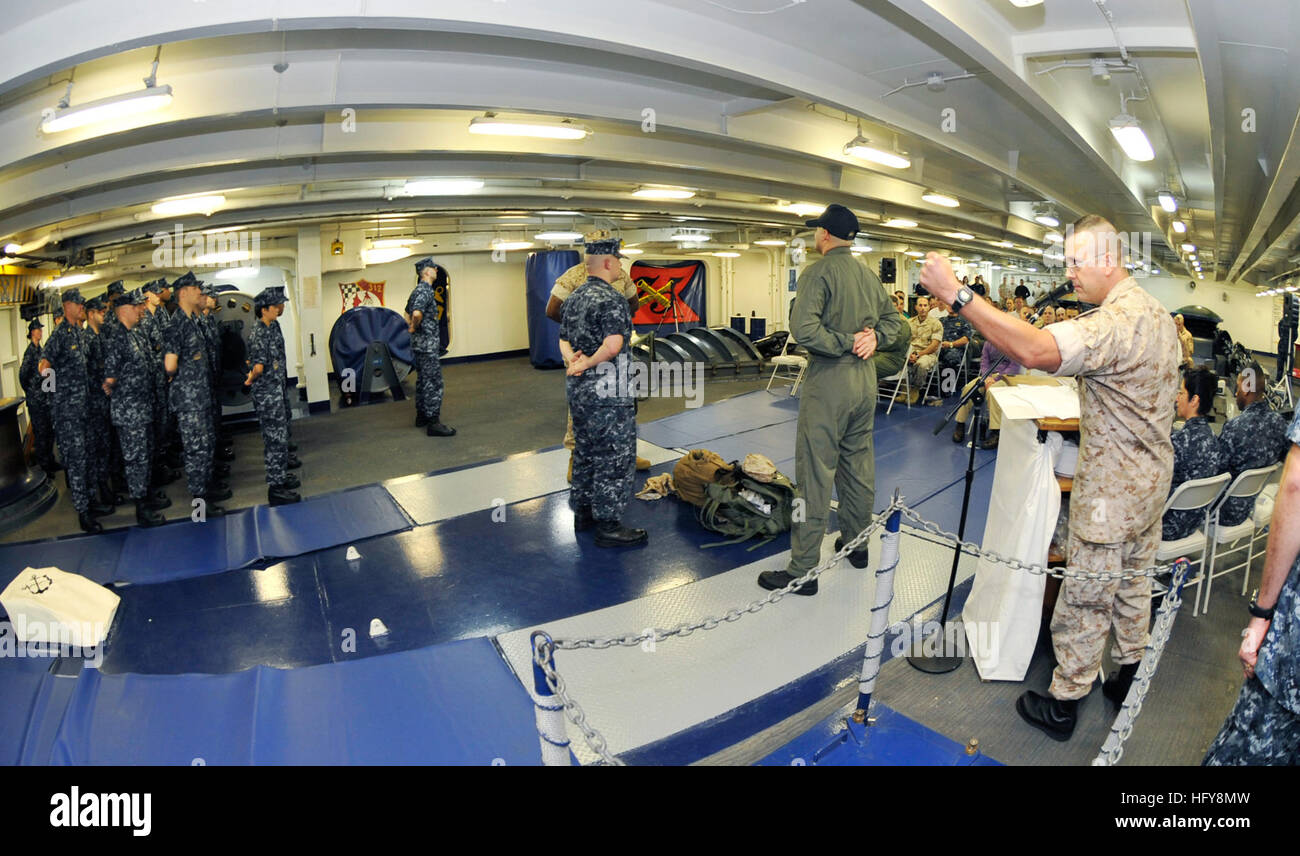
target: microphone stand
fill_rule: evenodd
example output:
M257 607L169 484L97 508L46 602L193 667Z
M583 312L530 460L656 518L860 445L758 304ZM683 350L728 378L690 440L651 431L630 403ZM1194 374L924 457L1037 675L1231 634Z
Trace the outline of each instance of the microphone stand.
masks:
M955 417L958 411L968 402L972 402L972 418L969 423L971 435L970 450L966 472L963 499L958 532L959 540L964 541L975 469L976 427L981 419L986 398L985 383L992 374L1009 361L1005 356L989 367L967 391L933 431L933 436L941 433ZM923 654L923 646L914 645L912 654L906 658L915 669L932 674L940 674L953 671L961 666L965 658L960 656L930 655ZM940 618L938 633L941 639L946 638L945 632L962 548L955 546L950 575Z

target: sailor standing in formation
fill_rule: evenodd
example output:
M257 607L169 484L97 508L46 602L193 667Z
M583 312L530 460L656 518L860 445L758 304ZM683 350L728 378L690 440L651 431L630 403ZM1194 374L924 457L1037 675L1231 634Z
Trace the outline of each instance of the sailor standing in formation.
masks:
M302 497L292 489L299 486L299 480L288 472L290 462L288 429L289 415L284 391L287 377L283 354L278 348L272 325L283 310L285 298L278 287L269 287L254 298L254 311L257 317L248 341L248 372L244 385L251 389L251 395L258 417L264 442L264 452L269 504L273 506L298 502Z
M166 521L159 511L172 503L162 490L150 491L151 459L153 449L152 430L153 373L151 344L137 325L144 311L145 297L138 291L119 295L114 301L115 322L105 333L105 376L102 390L109 400L112 421L124 466L129 495L135 504L137 524L147 527L160 525Z
M418 282L407 303L406 312L417 374L416 399L416 427L426 426L427 436L453 436L457 431L439 421L443 397L443 381L439 355L439 312L434 291L435 279L447 275L429 256L415 263Z
M37 319L32 319L28 326L29 344L24 352L20 368L19 379L26 399L36 461L47 474L51 475L61 469L54 456L54 434L49 396L42 388L43 380L39 367L44 351L41 345L44 325Z

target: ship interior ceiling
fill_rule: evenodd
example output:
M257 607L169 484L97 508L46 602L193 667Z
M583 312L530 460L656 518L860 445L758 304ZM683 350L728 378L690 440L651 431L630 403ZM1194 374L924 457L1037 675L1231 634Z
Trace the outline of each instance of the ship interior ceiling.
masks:
M1099 674L1133 682L1123 708L1092 691L1065 740L1023 722L1022 694L1054 684L1053 610L1059 584L954 547L954 535L1033 564L1065 565L1082 406L1074 387L1015 386L1022 413L980 422L965 438L934 429L980 373L978 343L869 383L881 391L868 446L875 498L866 568L838 542L842 493L859 490L848 475L836 481L811 598L790 593L753 608L794 560L800 517L745 540L678 494L642 497L700 448L762 472L759 455L804 492L812 475L797 471L834 365L794 339L792 310L828 231L808 221L842 211L858 224L848 243L869 288L903 292L913 315L928 252L940 254L999 305L1026 284L1033 302L1078 276L1073 223L1100 213L1125 237L1127 271L1170 315L1186 310L1195 342L1188 359L1220 377L1209 422L1216 436L1240 411L1234 375L1256 359L1269 374L1269 406L1292 417L1294 341L1300 299L1300 4L1286 0L641 0L548 2L51 0L8 4L0 66L0 588L1 764L206 764L1063 765L1200 765L1238 699L1247 589L1260 583L1282 467L1271 472L1236 551L1188 542L1187 585L1156 575L1146 671L1108 649ZM635 439L588 461L610 409L582 404L582 379L567 377L551 286L588 252L599 268L604 239L618 239L634 286L629 358L651 381L636 407ZM90 382L84 435L69 441L67 400L26 349L36 320L53 361L67 360L69 335L121 366L112 335L146 346L145 428ZM72 623L107 616L92 656L13 656L17 620ZM623 520L576 532L573 505L626 457L638 459ZM138 330L82 333L54 323L70 290L141 313ZM913 664L906 635L926 625L963 650L950 671ZM204 340L209 421L187 411L193 367L167 356ZM215 288L209 321L186 321L186 272ZM143 499L131 480L126 437L148 436ZM729 494L771 518L768 474ZM535 630L559 639L621 640L537 654ZM554 667L588 717L581 726L555 695ZM172 308L152 317L156 280L171 287ZM63 587L77 594L50 607L39 595Z

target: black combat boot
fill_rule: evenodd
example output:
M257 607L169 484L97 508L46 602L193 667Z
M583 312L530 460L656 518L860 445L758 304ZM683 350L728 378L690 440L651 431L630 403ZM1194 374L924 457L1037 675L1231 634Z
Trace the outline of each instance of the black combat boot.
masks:
M205 508L205 515L207 518L220 517L225 515L226 509L212 501L210 496L205 494L193 496L193 499L203 501ZM191 503L191 509L193 509L193 503Z
M291 490L295 490L301 486L301 483L297 476L290 473L286 477L280 486Z
M1016 710L1025 722L1042 731L1055 741L1062 742L1068 741L1073 733L1077 719L1078 700L1060 700L1050 696L1030 691L1021 695L1016 702Z
M79 515L79 525L82 530L89 533L96 533L104 531L102 525L92 516L90 512L81 512Z
M645 544L648 540L648 535L645 530L625 527L618 521L604 521L596 520L597 530L594 541L597 546L604 547L630 547Z
M138 499L135 501L137 525L144 527L152 527L164 524L166 520L157 510L150 507L147 500L143 499Z
M270 506L276 506L301 502L301 496L297 493L285 486L273 486L268 489L268 502Z
M301 468L302 464L301 460L296 455L288 454L287 469L296 469Z
M166 493L160 488L153 491L148 497L147 502L150 509L156 511L160 511L171 506L172 502Z
M212 501L220 501L229 499L233 496L230 489L226 484L219 482L211 482L205 495L207 500Z
M415 421L415 427L419 428L421 427L425 427L429 422L428 418L422 414L417 414Z
M966 427L966 423L961 421L955 421L954 431L952 435L952 439L954 443L962 443L965 439Z
M761 573L758 578L758 584L763 588L770 591L782 590L797 578L786 571L780 571L769 571ZM818 581L813 578L792 593L805 596L817 595L818 590Z
M595 526L595 520L592 514L591 508L589 507L580 507L574 511L574 528L575 532L580 532L589 530Z
M114 514L116 510L115 506L104 504L96 500L92 499L91 505L88 513L93 517L97 518Z
M848 558L850 562L855 568L864 569L868 567L870 562L868 548L864 547L853 551L849 554ZM844 542L843 535L835 541L834 548L837 554L843 548Z
M213 474L218 477L223 478L227 478L231 472L231 466L227 463L218 461L213 464Z
M990 429L987 434L984 441L979 448L989 450L998 448L1000 429Z
M225 446L216 450L215 455L215 460L223 462L233 461L235 457L233 446Z
M1138 663L1126 664L1120 666L1119 670L1111 674L1103 684L1103 695L1114 704L1117 708L1122 707L1140 664L1140 660Z
M288 442L287 448L289 452L296 452L298 449L298 444L292 440Z
M427 436L439 436L441 437L452 436L456 434L456 430L442 423L436 418L427 426L426 431Z

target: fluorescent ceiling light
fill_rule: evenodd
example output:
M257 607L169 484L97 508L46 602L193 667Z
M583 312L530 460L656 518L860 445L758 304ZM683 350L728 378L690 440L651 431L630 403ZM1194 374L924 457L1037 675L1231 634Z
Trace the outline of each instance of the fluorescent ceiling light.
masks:
M255 278L260 273L260 268L254 267L240 267L236 268L230 268L216 271L210 276L214 279L248 279Z
M1010 249L1014 247L1013 243L1009 241L998 241L993 244L993 246Z
M630 255L638 255L643 254L644 251L641 249L629 249L625 248L620 250L620 253L625 256Z
M1154 151L1149 140L1143 131L1137 119L1130 114L1122 113L1111 119L1109 124L1113 135L1125 153L1130 159L1141 162L1145 162L1153 160L1155 156Z
M217 252L201 255L194 260L195 266L214 266L228 264L234 262L249 261L252 257L251 251L245 250L233 250L231 251Z
M850 248L851 252L857 253L874 252L873 247L866 245L852 245Z
M905 228L915 228L918 224L917 222L903 218L891 218L884 223L883 225L887 227L904 229Z
M947 235L945 236L959 240L971 240L975 237L973 234L961 232L949 232L944 234Z
M408 247L392 247L377 249L367 249L362 251L363 262L367 265L383 264L405 258L413 254L413 250Z
M3 252L8 255L12 255L21 252L21 246L15 242L4 245ZM783 241L781 245L785 245Z
M484 185L483 180L471 179L433 179L427 180L406 181L402 192L408 196L436 196L467 195L482 189Z
M92 124L139 114L167 107L172 102L172 90L170 85L148 87L126 94L112 96L73 107L63 108L41 122L40 130L45 133L54 133Z
M991 266L992 271L993 270L1001 270L1003 266L995 264Z
M508 119L497 117L482 116L471 119L468 131L473 134L519 137L530 137L563 140L581 140L592 134L591 129L565 121L557 121L526 119Z
M1185 252L1190 253L1194 253L1197 248L1195 244L1189 243L1183 243L1180 248Z
M536 234L534 238L539 241L556 242L564 242L571 243L579 240L583 237L582 233L576 232L550 231Z
M1157 268L1153 268L1152 270L1152 274L1155 275L1160 275L1161 271Z
M1186 233L1187 229L1185 222L1178 220L1174 220L1172 223L1172 227L1175 233L1182 234Z
M1194 253L1189 256L1190 261L1197 261L1197 255Z
M691 198L695 196L695 191L681 188L657 187L642 187L631 193L634 197L647 199L668 200L682 200Z
M565 210L546 210L535 212L538 214L546 216L580 216L581 212Z
M950 196L928 191L921 196L922 200L935 205L952 208L957 208L960 204L959 200Z
M1063 236L1056 232L1049 232L1044 237L1045 241L1052 243L1063 243Z
M845 145L843 150L844 154L872 162L884 166L896 169L905 169L911 166L911 161L899 153L879 148L871 144L869 140L859 135Z
M906 251L904 254L910 257L921 258L925 256L925 253L918 251Z
M1198 273L1198 279L1204 280L1204 274L1202 273Z
M718 251L713 253L714 257L727 258L737 258L741 255L739 252L727 251Z
M697 242L701 242L709 240L709 235L700 233L690 233L682 232L670 236L669 240L676 241Z
M69 274L58 278L48 283L46 287L55 287L76 286L90 281L97 278L99 274L87 273L81 273L79 274Z
M1010 0L1011 4L1016 7L1025 8L1043 4L1043 0Z
M1163 210L1171 214L1177 211L1178 206L1177 201L1171 191L1164 190L1157 193L1157 198Z
M1032 266L1027 268L1028 273L1029 272L1034 273L1038 272L1038 268L1034 266Z
M151 209L152 213L161 216L180 216L192 214L202 214L206 216L223 207L226 201L223 195L200 195L164 200L154 204Z
M528 249L534 245L529 241L494 240L491 244L492 249L508 251Z
M1039 223L1050 228L1058 228L1060 224L1059 218L1046 213L1036 215L1034 219Z
M798 203L788 203L780 206L782 210L796 215L800 217L808 217L822 213L827 206L814 203L804 202Z
M782 239L764 239L752 242L756 245L762 246L783 247L787 245L787 241Z
M415 246L423 243L423 239L413 238L371 238L371 248L376 249L381 249L410 246Z

